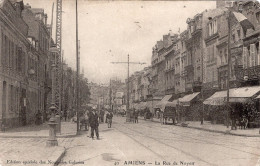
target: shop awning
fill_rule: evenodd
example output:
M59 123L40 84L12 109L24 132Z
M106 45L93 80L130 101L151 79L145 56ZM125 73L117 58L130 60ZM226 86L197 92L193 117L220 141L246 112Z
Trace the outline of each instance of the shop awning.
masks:
M167 102L165 106L166 107L176 107L178 103L178 99L175 99L177 100L173 100L172 102Z
M195 92L195 93L187 95L179 99L180 105L185 106L190 106L191 101L195 99L200 93L201 92Z
M250 99L252 98L260 92L260 86L254 86L252 87L248 87L236 88L230 89L229 96L229 102L239 102L241 103L246 102ZM217 92L210 97L211 98L206 99L203 103L209 105L221 105L225 104L225 103L227 99L227 91L219 91L221 92Z
M161 110L164 109L165 106L167 102L171 99L172 95L165 95L167 96L163 96L165 97L159 102L155 105L155 108L160 108Z
M220 92L216 92L210 97L203 102L203 104L210 105L223 105L225 104L225 100L224 102L226 95L227 97L227 92L225 91L218 91Z

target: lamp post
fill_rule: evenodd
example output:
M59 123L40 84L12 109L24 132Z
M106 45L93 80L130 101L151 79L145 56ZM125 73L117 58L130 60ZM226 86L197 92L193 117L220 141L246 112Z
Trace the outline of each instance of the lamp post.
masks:
M51 146L58 146L58 144L56 136L56 127L58 123L56 121L55 114L57 110L57 108L55 106L55 70L56 66L55 61L55 57L53 58L54 60L52 66L52 106L50 107L51 115L51 119L50 117L49 122L48 124L50 128L49 129L49 137L47 141L46 146L50 147ZM55 52L53 55L55 56Z
M227 75L228 73L227 78L227 103L226 101L227 109L227 116L226 114L227 122L227 128L229 128L229 120L230 116L229 118L230 110L229 100L230 88L230 82L229 84L230 78L230 65L231 57L230 52L231 54L230 49L230 35L231 31L230 18L231 12L229 8L228 10L228 71Z

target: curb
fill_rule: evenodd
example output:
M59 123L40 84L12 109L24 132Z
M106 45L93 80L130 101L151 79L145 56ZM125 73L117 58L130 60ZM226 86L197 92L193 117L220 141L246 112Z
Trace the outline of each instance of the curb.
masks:
M186 128L201 130L209 132L219 133L227 135L239 136L244 137L260 137L260 133L259 135L253 135L243 134L239 134L233 133L229 131L220 131L216 130L208 129L197 127L191 126L187 126ZM186 127L182 126L179 124L174 126L183 127L185 128ZM154 121L150 120L151 122L160 123L159 121ZM141 118L140 118L140 120L145 120Z
M12 135L14 136L8 135L0 135L0 138L47 138L50 136L22 136ZM77 136L79 135L74 134L76 135L68 135L60 136L56 136L56 138L72 138Z
M233 133L229 131L220 131L216 130L208 129L198 127L190 126L185 127L187 128L201 130L209 132L219 133L227 135L239 136L244 137L260 137L260 133L259 135L253 135L243 134L239 134ZM184 126L177 125L175 126L182 127Z
M58 165L63 157L64 157L66 153L66 149L67 148L63 147L64 149L62 153L60 155L56 160L53 165L54 166L58 166Z

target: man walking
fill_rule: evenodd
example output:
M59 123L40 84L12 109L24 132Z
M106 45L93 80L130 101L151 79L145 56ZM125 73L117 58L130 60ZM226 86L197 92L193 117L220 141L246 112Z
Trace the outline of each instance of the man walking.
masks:
M111 128L112 120L113 116L112 112L109 112L106 116L107 121L108 125L108 128Z
M98 115L96 111L97 110L93 110L90 114L89 118L89 122L91 129L91 138L94 139L94 131L95 131L97 139L99 139L99 133L98 128L99 124L98 119Z

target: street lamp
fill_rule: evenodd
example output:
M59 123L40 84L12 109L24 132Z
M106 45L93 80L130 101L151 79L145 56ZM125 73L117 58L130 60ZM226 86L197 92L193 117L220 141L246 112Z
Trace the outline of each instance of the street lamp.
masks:
M55 71L56 65L54 60L53 63L51 67L52 67L51 71L52 69L52 106L50 107L51 115L51 119L50 117L49 122L48 124L50 128L49 129L49 137L47 141L46 145L50 147L51 146L58 146L58 144L56 136L56 127L58 123L56 121L55 114L57 110L57 108L55 106ZM52 53L53 57L54 55L53 59L55 59L55 53Z

